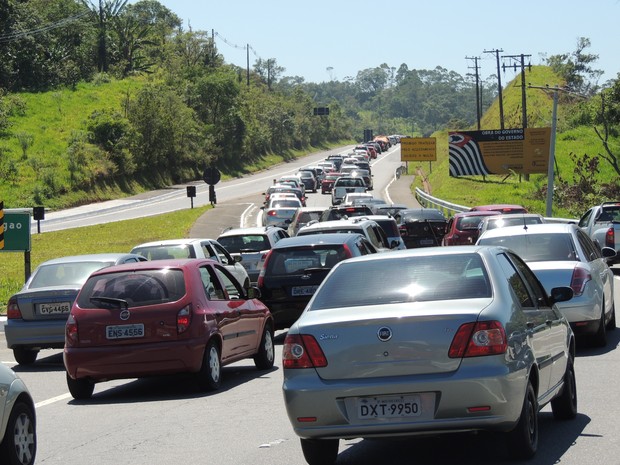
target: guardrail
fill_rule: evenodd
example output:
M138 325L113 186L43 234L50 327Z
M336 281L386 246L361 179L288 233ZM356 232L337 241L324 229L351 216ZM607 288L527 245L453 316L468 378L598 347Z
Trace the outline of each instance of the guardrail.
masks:
M441 211L445 216L450 217L454 215L455 213L469 211L471 207L464 206L448 202L432 196L428 194L419 188L415 188L415 195L418 202L425 208L435 208ZM578 223L578 219L563 218L555 217L544 217L545 222L550 223Z

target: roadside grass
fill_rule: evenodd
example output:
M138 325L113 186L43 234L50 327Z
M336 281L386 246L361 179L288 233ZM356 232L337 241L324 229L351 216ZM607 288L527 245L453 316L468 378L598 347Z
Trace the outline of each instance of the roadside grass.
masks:
M42 224L42 234L32 234L31 243L31 272L43 261L63 256L113 252L128 252L137 244L149 241L187 237L192 226L199 217L212 207L208 205L202 207L182 210L151 217L128 220L92 226L52 232L43 232L46 225ZM0 256L0 314L6 314L6 306L11 295L20 290L24 283L25 275L24 252L2 252Z

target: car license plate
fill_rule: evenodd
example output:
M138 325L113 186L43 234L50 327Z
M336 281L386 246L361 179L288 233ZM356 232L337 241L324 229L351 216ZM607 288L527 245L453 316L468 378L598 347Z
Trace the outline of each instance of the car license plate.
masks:
M144 336L144 324L130 324L128 325L124 325L106 326L106 339L114 339L135 338Z
M39 308L39 314L46 315L65 314L69 313L71 309L71 302L61 302L59 303L47 303L39 304L38 308Z
M306 296L313 295L316 291L318 287L319 286L315 285L313 286L296 286L292 288L292 293L291 291L292 296Z
M373 419L403 417L416 417L422 415L422 405L419 396L411 395L413 396L389 396L356 398L356 403L358 419Z
M434 245L435 243L436 242L432 239L421 239L420 242L421 245Z

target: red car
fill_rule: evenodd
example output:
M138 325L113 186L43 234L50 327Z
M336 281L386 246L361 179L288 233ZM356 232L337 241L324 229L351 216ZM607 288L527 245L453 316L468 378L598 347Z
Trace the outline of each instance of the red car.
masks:
M221 381L221 366L252 357L257 368L263 370L270 369L274 365L273 318L268 308L259 300L260 292L257 288L244 289L224 267L211 259L176 259L143 262L129 265L112 266L93 273L80 290L66 324L64 357L69 391L75 399L91 398L95 383L111 380L182 373L194 373L200 389L211 390L219 388Z
M462 245L471 245L476 243L479 233L478 227L483 218L487 216L496 216L497 211L470 211L457 213L449 219L446 229L446 233L441 244L445 246Z
M335 182L339 177L343 176L343 174L339 172L331 172L326 174L326 175L322 181L321 188L321 194L328 194L332 192L333 186Z

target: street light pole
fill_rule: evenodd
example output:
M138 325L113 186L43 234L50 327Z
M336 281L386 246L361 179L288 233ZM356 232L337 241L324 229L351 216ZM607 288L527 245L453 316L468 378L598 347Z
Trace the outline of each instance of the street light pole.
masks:
M552 217L553 192L554 188L554 174L555 152L556 133L557 123L558 87L554 88L553 102L552 121L551 136L549 152L548 179L546 206L546 217Z

